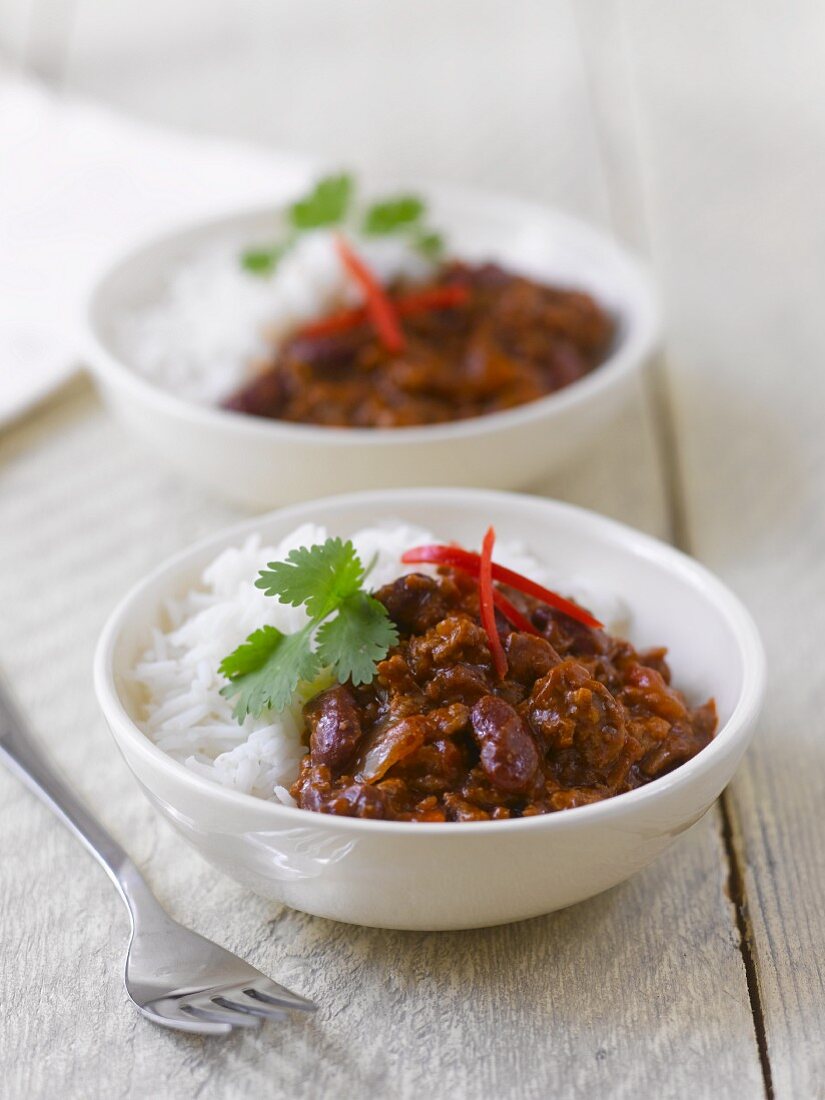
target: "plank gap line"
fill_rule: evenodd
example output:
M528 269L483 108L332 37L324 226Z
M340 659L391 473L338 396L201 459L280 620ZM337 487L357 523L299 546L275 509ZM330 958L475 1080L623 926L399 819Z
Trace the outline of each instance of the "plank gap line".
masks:
M743 869L734 827L734 811L730 795L725 790L719 798L722 823L722 838L729 865L728 892L734 907L753 1018L757 1045L767 1100L774 1100L775 1095L768 1049L766 1022L762 1001L756 957L753 947L752 923L749 910Z

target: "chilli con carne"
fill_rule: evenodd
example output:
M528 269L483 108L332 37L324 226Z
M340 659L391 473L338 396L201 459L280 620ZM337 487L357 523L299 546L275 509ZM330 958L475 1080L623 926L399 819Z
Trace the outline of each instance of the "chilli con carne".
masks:
M312 698L303 710L309 750L291 792L301 807L330 814L418 822L466 821L526 817L584 805L638 788L688 761L711 741L718 721L713 700L693 708L671 684L664 648L639 651L625 641L610 635L586 612L536 584L491 562L493 533L489 531L480 557L454 547L426 547L408 553L405 560L437 562L439 575L406 574L374 593L397 628L399 640L379 663L371 682L337 684Z
M255 379L224 402L230 410L292 422L340 427L387 428L435 424L485 415L531 402L581 379L605 359L614 336L614 321L588 294L543 285L494 264L443 263L427 285L382 287L348 243L339 237L336 244L344 267L365 296L364 307L320 318L294 333L277 350Z

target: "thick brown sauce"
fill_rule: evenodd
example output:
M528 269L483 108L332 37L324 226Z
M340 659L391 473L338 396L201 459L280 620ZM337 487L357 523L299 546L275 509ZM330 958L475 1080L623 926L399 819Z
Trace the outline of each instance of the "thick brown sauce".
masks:
M369 323L335 335L294 336L286 342L257 378L223 403L235 411L293 422L341 427L386 428L433 424L479 416L527 403L568 385L594 369L606 357L615 329L610 317L586 294L544 286L490 264L475 267L454 263L445 265L429 288L460 285L469 292L465 304L420 313L403 319L404 351L394 354L387 352Z
M304 709L309 749L292 792L301 808L333 814L410 821L468 821L530 816L588 804L644 785L691 759L711 741L718 721L713 700L693 709L672 686L663 648L637 652L629 643L581 625L509 589L508 597L525 612L542 637L515 631L497 614L498 627L508 659L508 675L501 681L494 674L486 635L480 624L476 583L458 572L444 569L438 579L412 573L376 592L400 630L400 642L379 665L376 678L366 686L337 685L312 699Z

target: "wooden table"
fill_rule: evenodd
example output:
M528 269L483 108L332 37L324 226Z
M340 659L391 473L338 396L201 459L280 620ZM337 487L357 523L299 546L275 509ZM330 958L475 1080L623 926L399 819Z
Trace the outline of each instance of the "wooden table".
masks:
M745 2L695 3L684 10L648 1L623 5L576 5L586 48L599 63L589 96L602 125L601 145L576 142L579 173L602 163L613 216L626 235L647 242L668 313L667 356L587 460L537 489L594 508L681 544L718 572L747 602L764 631L771 686L756 744L720 804L663 858L625 885L568 911L513 926L460 934L411 934L359 929L301 915L260 900L212 871L157 818L125 769L97 711L89 677L92 649L106 613L128 585L170 552L238 515L155 465L107 418L87 384L79 383L0 438L0 663L53 756L134 856L174 915L319 1001L319 1016L217 1043L168 1034L146 1024L127 1004L119 976L127 922L111 886L73 841L17 783L0 774L0 1064L4 1097L136 1097L594 1097L825 1098L825 681L817 635L825 623L825 291L825 189L822 184L825 101L821 61L825 21L814 5L757 15ZM455 153L443 174L499 182L607 217L589 193L556 176L550 185L521 144L509 144L506 166L482 159L480 139ZM81 33L74 80L141 108L134 68L106 84ZM181 50L190 74L163 72L182 121L195 121L198 54ZM522 34L546 17L569 53L573 25L559 6L524 5ZM363 160L387 158L392 142L379 128ZM441 29L461 28L459 0L441 6ZM259 136L282 138L277 124L260 112ZM510 25L489 4L490 36ZM614 144L616 113L625 120L625 145ZM423 138L404 161L423 163ZM162 113L147 90L145 113ZM368 14L351 15L353 36Z

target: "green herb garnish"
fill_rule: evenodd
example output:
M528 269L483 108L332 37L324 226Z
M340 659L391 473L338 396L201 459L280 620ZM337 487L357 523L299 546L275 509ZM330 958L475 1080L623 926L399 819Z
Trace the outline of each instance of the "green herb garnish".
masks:
M393 233L400 229L406 229L420 220L425 210L423 201L414 196L401 196L384 201L375 203L367 209L363 224L363 231L369 235L383 235Z
M273 246L269 248L258 248L245 251L241 256L241 264L250 273L258 275L269 275L274 271L283 254L287 251L288 244Z
M425 227L422 223L426 208L423 202L415 196L406 195L375 203L367 209L362 228L365 234L376 236L401 233L406 234L411 246L427 259L434 261L439 259L443 253L444 241L440 234Z
M256 717L268 709L283 710L290 704L300 683L310 684L324 671L343 684L350 679L356 685L369 682L374 677L376 663L385 657L390 647L398 641L398 634L383 605L362 587L367 574L351 542L336 538L317 545L291 550L285 561L269 563L255 582L266 594L294 607L304 606L310 619L302 629L288 636L273 626L263 626L220 663L219 672L230 681L220 692L228 699L237 699L232 713L240 724L250 714Z
M297 230L306 230L340 224L346 216L354 188L353 178L346 173L335 176L324 178L317 182L310 194L293 204L289 213L291 223Z
M444 251L444 241L442 235L434 231L422 231L413 237L411 243L416 250L427 259L434 261L440 259Z
M411 246L427 259L435 262L443 252L443 237L425 225L426 206L422 199L414 195L399 195L375 201L361 215L356 208L356 188L354 179L350 174L341 173L320 179L308 194L290 207L287 218L289 229L284 239L269 246L250 248L241 254L240 261L243 268L250 273L262 277L270 276L276 269L280 261L304 232L346 224L359 225L364 235L383 236L394 234L406 236Z

